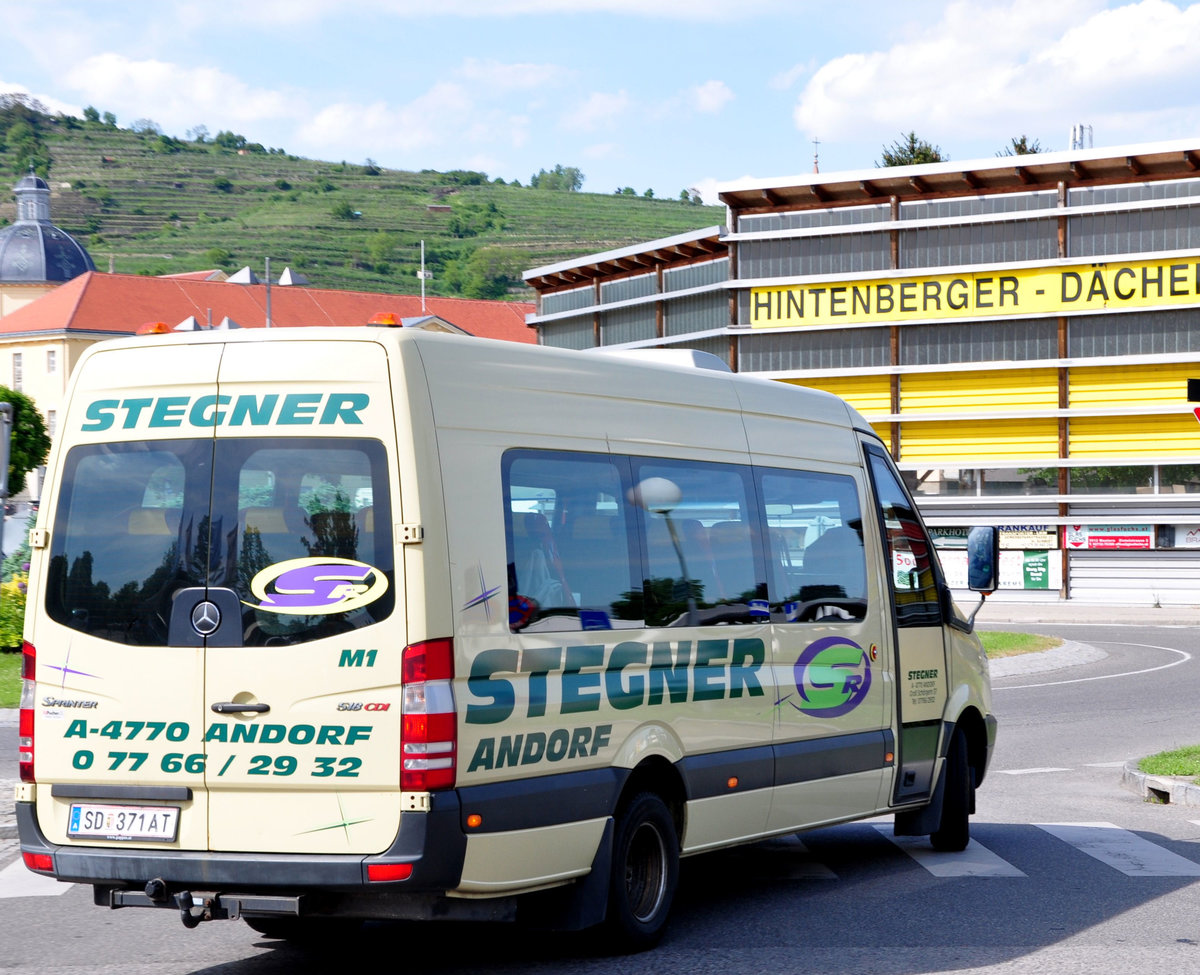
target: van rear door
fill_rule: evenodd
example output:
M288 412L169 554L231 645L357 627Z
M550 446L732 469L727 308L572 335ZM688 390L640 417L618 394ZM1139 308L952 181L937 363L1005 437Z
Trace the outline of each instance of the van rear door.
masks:
M220 366L213 488L212 536L221 543L212 555L209 601L217 613L235 615L236 632L209 636L205 672L205 785L208 795L210 850L316 853L367 853L385 850L397 834L400 817L401 652L405 642L402 588L393 568L392 525L395 436L385 351L377 343L297 341L263 345L229 344Z
M400 670L405 633L401 582L394 570L391 511L398 510L394 430L385 350L375 342L297 340L221 342L176 337L94 353L80 371L62 435L67 444L49 495L49 552L38 562L45 609L31 624L39 677L35 737L39 824L51 842L253 852L366 853L386 850L399 829Z
M156 345L92 353L74 377L71 407L57 434L69 448L55 456L41 518L49 533L48 551L37 553L35 587L42 605L30 614L29 637L37 652L38 681L35 720L38 825L52 842L64 844L207 848L207 806L203 782L204 662L203 640L172 646L169 631L173 597L179 590L205 586L207 538L213 447L211 431L185 426L189 407L214 394L221 346Z

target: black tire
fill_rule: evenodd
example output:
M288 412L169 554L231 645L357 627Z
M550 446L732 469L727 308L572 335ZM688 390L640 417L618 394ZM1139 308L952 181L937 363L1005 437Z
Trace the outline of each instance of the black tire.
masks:
M615 833L606 924L609 949L626 953L645 950L654 946L663 933L678 885L679 867L679 844L674 819L662 799L654 793L640 793L634 797L618 818Z
M973 781L968 762L968 752L965 732L959 727L953 734L944 770L945 782L941 815L938 828L930 836L931 844L935 850L947 852L961 852L969 843L969 817L972 806Z

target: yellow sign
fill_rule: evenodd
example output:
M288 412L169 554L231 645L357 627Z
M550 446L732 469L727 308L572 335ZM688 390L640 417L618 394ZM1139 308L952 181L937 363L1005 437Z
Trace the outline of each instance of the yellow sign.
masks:
M842 283L835 281L751 289L750 325L757 328L894 322L1039 314L1050 315L1200 303L1200 258L1101 263L849 281Z

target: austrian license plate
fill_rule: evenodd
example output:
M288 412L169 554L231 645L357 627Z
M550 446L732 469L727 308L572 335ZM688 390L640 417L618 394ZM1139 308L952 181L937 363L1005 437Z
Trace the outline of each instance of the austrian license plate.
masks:
M172 842L176 839L180 807L78 803L71 806L67 833L74 838L99 838L112 840Z

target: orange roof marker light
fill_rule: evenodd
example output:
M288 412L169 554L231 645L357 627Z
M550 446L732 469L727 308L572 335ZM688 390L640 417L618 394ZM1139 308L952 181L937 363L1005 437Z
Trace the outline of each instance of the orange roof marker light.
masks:
M138 328L135 334L139 335L164 334L171 332L172 328L162 321L146 322Z
M400 326L401 322L393 312L376 312L367 322L368 325L391 326Z

